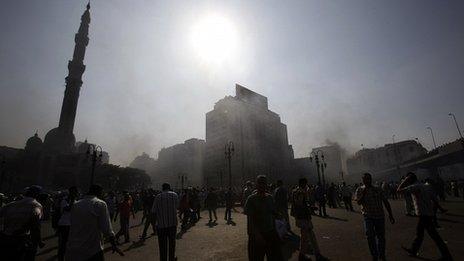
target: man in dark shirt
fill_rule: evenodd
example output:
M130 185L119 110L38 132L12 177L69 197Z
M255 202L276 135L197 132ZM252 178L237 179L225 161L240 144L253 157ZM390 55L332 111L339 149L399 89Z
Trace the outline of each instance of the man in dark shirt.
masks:
M248 245L248 256L250 261L259 261L264 260L265 255L269 261L277 261L283 260L283 258L280 246L280 239L275 228L275 219L277 215L276 206L273 197L266 192L267 186L267 178L263 175L259 175L256 180L256 193L255 193L248 197L244 207L244 212L247 217L247 230L249 238Z
M225 214L224 218L227 222L228 224L232 223L232 210L234 206L234 199L232 189L230 186L229 188L225 194Z
M277 187L274 192L274 199L276 203L277 212L280 214L282 218L284 218L287 223L287 229L290 230L290 225L288 211L288 193L287 189L283 186L283 181L278 179L277 183Z
M217 220L217 215L216 211L218 204L218 197L214 190L214 188L210 188L205 200L205 205L208 210L209 214L209 222L212 222L213 220L212 219L213 215L211 214L214 214L214 221L215 223Z

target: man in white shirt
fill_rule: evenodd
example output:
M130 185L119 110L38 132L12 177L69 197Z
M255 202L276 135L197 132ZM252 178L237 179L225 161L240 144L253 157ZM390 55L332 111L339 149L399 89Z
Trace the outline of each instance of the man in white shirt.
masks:
M438 201L430 185L424 184L418 181L416 175L410 171L398 188L398 192L406 192L411 193L416 215L420 218L416 229L416 237L413 242L411 248L403 248L408 252L410 256L418 257L418 251L422 244L423 243L425 229L439 249L442 256L440 260L447 261L451 261L452 259L451 255L446 245L436 230L433 220L435 213L434 208Z
M69 231L71 223L71 210L78 196L78 192L77 188L73 186L68 189L68 196L60 201L60 218L58 221L58 252L57 256L59 261L63 261L67 242L69 234Z
M107 206L105 202L101 199L103 190L101 186L97 185L92 185L89 190L89 193L80 200L75 203L71 211L71 223L66 252L66 261L97 261L104 260L102 240L102 234L109 239L114 252L122 253L116 246L114 233L112 228Z
M178 259L175 256L176 233L177 231L177 211L179 203L178 196L175 192L171 191L171 186L167 183L162 184L162 192L155 197L152 210L156 218L158 239L160 256L160 261L167 261L169 255L169 261L174 261Z

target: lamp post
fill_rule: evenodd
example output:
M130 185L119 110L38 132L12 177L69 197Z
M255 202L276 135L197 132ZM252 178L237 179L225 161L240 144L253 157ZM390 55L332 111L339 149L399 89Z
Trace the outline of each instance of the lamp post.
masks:
M434 147L435 150L437 148L435 139L433 131L431 127L427 127L428 130L430 131Z
M90 184L91 186L94 185L95 166L96 166L97 161L100 162L102 158L103 154L103 150L102 150L101 146L90 144L89 145L86 153L86 157L89 158L90 156L91 160L91 180Z
M320 185L321 183L320 169L319 164L319 158L316 152L314 151L313 150L310 154L310 158L309 156L310 162L312 162L314 157L315 160L317 172L318 182Z
M463 136L462 134L458 123L454 114L453 113L449 113L448 115L453 118L457 129L461 140L462 138L463 140Z
M325 176L324 174L326 166L327 168L327 163L326 165L324 154L322 150L315 150L317 151L312 151L310 154L310 161L312 162L314 156L318 175L318 182L321 183L321 176L322 178L322 183L325 188Z
M232 181L231 164L231 160L232 156L234 153L234 143L231 141L229 141L225 146L225 157L228 161L229 179L229 188L233 187L232 186Z
M188 182L187 181L187 175L183 174L181 175L178 176L178 177L181 181L181 190L185 189L184 188L184 183Z

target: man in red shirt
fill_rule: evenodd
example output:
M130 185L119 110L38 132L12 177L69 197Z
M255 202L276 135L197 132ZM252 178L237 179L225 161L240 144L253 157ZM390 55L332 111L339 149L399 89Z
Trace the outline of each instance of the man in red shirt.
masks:
M132 215L135 220L135 215L133 209L133 203L131 198L129 194L125 192L124 196L124 200L119 204L118 209L114 218L115 222L118 215L119 213L120 217L120 229L116 235L116 242L118 242L121 235L124 235L125 240L125 244L126 243L130 242L129 227L129 221L131 213Z

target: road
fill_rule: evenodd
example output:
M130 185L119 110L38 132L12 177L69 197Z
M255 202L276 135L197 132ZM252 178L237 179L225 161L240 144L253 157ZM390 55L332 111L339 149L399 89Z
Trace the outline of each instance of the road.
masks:
M188 260L247 260L247 252L246 217L238 212L233 214L234 225L227 225L223 219L219 220L216 226L208 226L207 212L202 212L203 218L193 227L183 234L178 234L177 247L177 256L179 261ZM363 228L362 217L357 207L355 213L347 212L343 209L328 209L329 218L313 217L315 232L323 254L333 260L371 260ZM410 258L401 250L401 245L409 246L414 237L417 218L404 216L403 200L391 201L397 222L393 225L386 223L387 256L388 260L418 260L417 258ZM453 198L442 204L445 208L450 209L448 213L439 215L439 222L442 227L439 232L447 244L455 260L464 260L464 200ZM141 217L139 212L135 220L131 220L132 226L130 232L133 242L121 245L121 249L126 253L124 257L113 254L107 249L104 259L113 261L132 260L146 261L151 260L158 260L157 237L150 237L144 242L136 242L144 226L137 226ZM39 251L37 260L55 260L57 239L51 236L52 231L48 223L43 228L46 246ZM430 238L426 234L419 260L435 260L439 257L439 252ZM289 241L284 246L284 252L287 260L297 260L298 254L297 248L298 241ZM299 233L295 226L292 217L292 227L294 232ZM219 209L218 217L223 217L223 209ZM113 228L117 231L119 225L115 224Z

